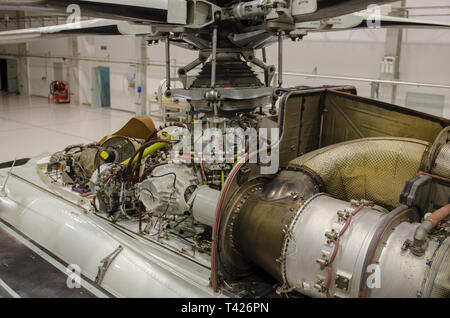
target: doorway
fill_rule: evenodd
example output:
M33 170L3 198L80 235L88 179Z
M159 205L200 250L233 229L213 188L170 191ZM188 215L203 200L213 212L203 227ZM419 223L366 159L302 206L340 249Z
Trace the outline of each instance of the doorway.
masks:
M0 59L0 90L4 92L13 93L19 93L18 76L18 64L17 60L13 59Z
M0 91L4 92L8 92L7 70L7 63L6 59L0 59Z
M17 60L13 59L8 59L6 60L7 68L7 82L8 90L7 88L8 93L14 93L18 94L19 92L18 77L18 64Z
M111 107L110 88L110 67L94 67L92 74L93 81L92 96L92 107Z

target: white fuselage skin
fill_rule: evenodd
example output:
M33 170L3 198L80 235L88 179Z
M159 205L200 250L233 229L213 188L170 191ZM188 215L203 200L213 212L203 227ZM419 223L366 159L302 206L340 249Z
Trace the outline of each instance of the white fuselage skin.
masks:
M210 270L163 247L117 227L89 211L85 201L81 200L77 203L56 193L41 180L36 167L37 158L23 166L14 168L6 186L6 196L0 198L0 220L12 227L23 236L27 237L67 264L75 264L79 266L83 276L93 281L95 280L102 260L122 245L123 249L112 262L105 274L100 286L115 297L183 297L221 297L214 293L210 285ZM0 173L0 185L5 180L9 169L2 169Z

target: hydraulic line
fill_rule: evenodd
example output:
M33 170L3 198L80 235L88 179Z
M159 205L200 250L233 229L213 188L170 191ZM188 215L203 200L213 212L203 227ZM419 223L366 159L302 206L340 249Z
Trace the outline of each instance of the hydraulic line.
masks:
M128 161L121 164L126 165L126 176L131 179L133 179L135 172L139 170L141 160L144 158L144 154L145 150L147 150L146 155L151 153L162 148L171 142L170 140L156 139L143 144L133 155ZM152 149L148 149L148 148L152 146L156 146ZM134 167L131 166L135 163Z
M187 125L181 122L169 122L165 124L160 126L159 128L154 130L147 138L145 142L148 142L154 137L161 131L167 128L172 127L176 127L187 128Z
M426 238L429 232L435 227L443 220L449 216L450 216L450 204L447 204L434 212L424 220L416 230L414 236L414 247L413 252L420 253L423 249L426 242Z
M447 204L434 212L426 219L431 222L434 228L437 224L438 224L443 220L449 216L450 216L450 204Z
M144 171L140 179L140 182L144 181L146 178L146 177L150 175L153 170L158 167L161 166L168 164L168 162L166 161L164 162L160 162L153 165L145 170Z

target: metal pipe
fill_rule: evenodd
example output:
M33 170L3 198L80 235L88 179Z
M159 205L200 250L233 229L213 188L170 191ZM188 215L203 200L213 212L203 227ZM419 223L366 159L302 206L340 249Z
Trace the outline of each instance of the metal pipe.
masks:
M145 64L135 60L130 60L108 59L93 58L83 57L58 56L44 55L29 55L5 53L0 53L0 58L8 58L12 57L17 58L29 58L52 59L73 60L78 61L93 62L97 62L101 63L105 62L115 64L120 64L141 65ZM155 62L151 63L144 63L149 66L165 67L165 62L158 63ZM177 67L182 65L175 64Z
M447 178L433 174L427 173L423 171L421 171L417 173L418 176L423 175L425 175L431 177L431 178L446 182L450 183L450 179L448 178Z
M271 77L273 76L273 72L274 70L272 65L266 65L265 62L264 62L253 56L253 57L249 62L259 67L264 70L265 85L268 87L270 84Z
M422 251L425 243L426 238L429 232L444 219L450 215L450 204L447 204L434 212L429 216L418 226L414 235L414 246L417 251Z
M427 220L431 222L433 226L434 227L440 223L443 220L449 216L450 216L450 204L448 204L444 206L437 210L428 217Z
M398 81L388 80L384 80L365 78L351 77L345 76L325 75L305 73L298 73L284 72L283 74L288 76L299 77L325 78L326 79L348 80L353 81L372 82L376 83L393 84L411 86L424 87L428 87L441 88L450 89L450 85L444 84L423 83L417 82Z
M163 104L163 99L162 88L166 82L166 79L162 79L164 80L161 80L159 86L158 84L158 89L157 93L158 103L161 115L164 123L165 123L166 118L165 113L165 108Z
M212 51L211 70L211 88L215 88L216 82L216 69L217 49L217 27L216 25L213 29L212 46Z
M170 42L169 37L168 35L166 41L165 45L166 69L166 84L167 90L170 90L171 83L170 78Z
M318 148L322 148L323 131L324 125L324 120L325 108L322 112L321 117L320 124L319 137Z
M4 181L1 189L0 190L0 197L5 197L7 196L6 187L8 180L15 165L16 161L16 159L15 158L10 169L8 172Z
M196 59L187 65L182 68L179 69L179 72L184 72L184 74L183 75L188 73L190 71L195 68L203 62L201 58L198 58Z
M450 89L450 85L444 84L439 84L415 82L400 81L384 80L365 78L352 77L346 76L326 75L305 73L301 73L283 72L283 74L287 76L298 77L305 77L320 78L355 81L369 82L401 85L421 87L430 87L437 88ZM116 64L125 64L140 65L144 64L134 60L103 59L83 57L52 56L44 55L28 55L5 53L0 53L0 58L6 58L11 57L24 58L57 59L74 60L90 62L100 62L98 63L106 62ZM165 63L160 63L150 62L145 64L148 66L152 66L161 67L165 66ZM276 71L275 74L279 74Z
M428 220L425 220L425 221L421 223L419 227L417 227L414 237L414 245L417 247L422 247L427 235L431 230L433 227L432 222Z
M450 6L417 6L415 7L406 7L396 8L399 9L410 10L414 10L421 9L419 10L428 9L450 9Z
M407 17L432 17L445 16L447 16L445 17L450 16L450 14L420 14L416 15L410 15Z
M215 208L220 196L220 191L212 189L208 186L204 185L198 188L193 195L194 197L192 203L192 214L194 217L194 219L213 228L214 228L215 224L216 215L215 214Z
M282 275L279 260L287 227L294 211L293 209L319 191L317 183L308 174L298 171L284 170L264 186L257 185L243 189L238 200L245 198L235 213L226 226L232 228L233 238L233 249L239 252L239 256L259 266L278 280L282 281ZM237 272L243 269L233 268L232 273ZM239 263L235 259L234 264ZM231 260L224 260L228 263ZM228 248L224 246L224 251Z
M282 87L283 81L282 77L283 73L282 65L283 61L283 43L282 32L279 32L278 35L278 83L279 87Z
M147 49L147 43L142 37L141 39L141 47L140 54L141 62L143 65L139 67L141 74L141 90L142 88L141 94L142 96L141 101L142 101L141 105L136 108L136 114L139 115L145 115L149 113L148 109L147 82L147 60L148 56Z

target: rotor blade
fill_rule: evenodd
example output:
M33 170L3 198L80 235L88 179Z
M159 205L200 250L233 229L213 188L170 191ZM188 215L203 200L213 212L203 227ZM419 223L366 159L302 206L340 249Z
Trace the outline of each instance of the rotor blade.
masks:
M143 35L151 33L151 26L145 25L137 25L124 21L100 19L95 19L74 23L43 27L0 32L0 44L24 43L29 41L38 40L44 38L58 37L72 35Z
M396 27L403 28L401 27L414 28L419 28L442 29L446 29L450 28L450 23L441 22L435 21L429 21L416 19L396 17L392 16L380 16L380 27L387 27L391 28ZM363 20L358 26L352 28L366 28L371 25L375 24L376 26L376 21L366 14L360 13L355 13L355 15L361 16Z
M338 17L324 21L320 21L301 23L296 24L297 29L303 29L309 32L326 32L359 29L395 28L405 28L438 29L450 29L450 23L447 23L435 21L427 21L415 19L387 16L379 16L375 18L364 13L354 13L339 17Z
M83 16L132 21L136 22L186 24L187 18L187 0L0 0L0 9L5 10L44 10L56 12L77 13L73 6L79 6L81 15Z
M325 19L328 19L363 10L375 5L381 5L397 1L399 0L315 0L311 1L298 1L293 8L293 15L296 23L302 22L317 21Z

